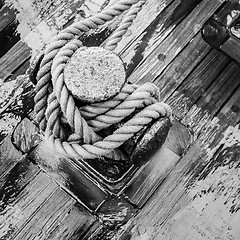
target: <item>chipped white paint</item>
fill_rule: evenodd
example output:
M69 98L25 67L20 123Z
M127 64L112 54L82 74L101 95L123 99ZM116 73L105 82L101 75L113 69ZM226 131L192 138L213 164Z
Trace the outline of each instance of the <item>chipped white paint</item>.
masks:
M5 236L10 232L16 230L14 224L14 223L19 222L22 220L22 210L20 207L16 206L7 206L5 210L5 214L3 216L1 213L0 218L0 236ZM6 219L8 220L8 224L6 224Z
M78 0L72 0L68 1L60 0L56 1L50 0L33 1L27 0L19 0L15 1L11 0L7 0L7 4L8 6L17 10L16 17L19 22L17 27L17 31L20 35L22 42L23 40L32 51L32 60L37 53L37 52L43 48L46 44L50 42L53 37L58 33L71 18L75 18L74 22L90 16L100 11L103 5L109 1L103 0L99 1L95 0L88 0L83 3L82 1Z
M220 142L213 148L207 148L206 151L210 157L211 156L212 156L221 145L223 146L223 150L229 147L231 147L235 145L239 145L240 143L240 126L238 125L234 126L229 126L226 130L226 131L222 133L221 137L219 137L218 141Z
M31 31L26 36L22 38L22 41L24 41L32 51L32 58L33 60L39 50L41 50L58 32L56 28L52 28L48 26L46 22L43 21L39 24Z
M3 137L11 133L21 119L21 117L19 116L17 116L11 113L4 113L6 114L2 114L0 120L0 137Z
M14 101L15 101L18 96L23 92L23 88L20 86L19 85L19 81L21 81L21 77L19 77L14 80L4 83L0 88L0 113L4 112L5 109Z
M133 35L128 35L128 34L124 36L121 42L120 42L115 50L118 53L120 53L122 58L123 58L124 62L128 62L130 61L124 58L129 58L129 54L131 56L135 54L135 50L134 50L145 34L144 31L149 24L151 22L156 18L160 11L161 12L166 6L166 4L164 0L160 0L162 1L146 1L138 15L134 21L134 23L129 27L129 31L131 31Z

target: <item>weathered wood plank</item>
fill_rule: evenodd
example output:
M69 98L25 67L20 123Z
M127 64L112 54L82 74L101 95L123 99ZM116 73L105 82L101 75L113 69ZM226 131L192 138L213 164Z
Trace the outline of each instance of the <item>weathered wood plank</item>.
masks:
M18 149L24 153L28 153L36 147L41 140L39 134L38 136L38 131L39 131L38 127L31 122L28 118L24 118L16 127L14 130L12 137L13 141L13 143L16 147Z
M99 208L97 211L97 213L99 220L104 226L110 228L108 229L114 230L118 229L123 225L128 222L129 219L137 212L137 208L135 207L127 201L121 196L117 196L111 195L113 196L109 196Z
M234 90L239 87L240 81L239 76L240 72L239 65L233 62L232 61L229 65L224 68L224 70L216 79L206 90L202 95L202 97L195 103L204 110L208 109L207 110L214 115L216 112L217 106L216 108L217 103L220 108L222 108L221 107L227 99L228 100Z
M153 82L159 87L160 91L160 96L162 101L166 101L171 95L175 93L176 89L178 92L186 83L190 77L192 72L195 72L198 66L205 63L206 56L210 59L208 54L211 48L208 44L206 44L202 38L199 32L188 44L167 67ZM193 81L198 83L200 85L202 79L197 82L193 77L189 82Z
M25 75L30 65L30 59L28 59L19 66L18 67L18 68L13 71L10 76L5 79L5 82L8 82L13 81L18 77L22 75Z
M16 164L0 183L0 212L0 236L4 239L31 239L37 236L40 239L79 239L79 237L84 236L92 227L95 229L100 225L96 221L96 217L89 213L64 191L57 186L47 175L41 172L39 168L31 163L28 159L24 158Z
M160 44L174 29L183 19L186 15L190 13L193 9L201 0L187 1L189 0L177 0L170 2L165 2L166 6L163 10L158 12L158 14L148 25L144 32L136 32L132 37L136 38L130 44L126 44L125 48L120 52L122 58L127 66L127 70L128 76L140 62L144 57L149 52L153 51L156 46L156 43ZM146 21L145 17L142 17L141 21L145 21L140 24L144 26ZM147 15L148 13L143 12Z
M230 62L229 58L223 55L218 51L213 49L209 53L196 67L189 75L172 95L166 100L173 108L174 113L178 118L183 119L186 115L190 109L197 101L197 100L201 98L205 92L214 81L216 82L215 85L219 82L219 80L225 81L232 75L231 68L229 70L229 66L225 68ZM224 68L226 70L220 75ZM226 75L225 77L224 72Z
M1 210L5 209L8 205L15 201L16 197L19 195L22 190L39 172L40 171L38 167L32 164L25 156L20 159L19 160L10 170L10 171L5 172L5 175L0 177L0 190L2 198L1 199Z
M18 21L17 20L13 20L10 24L5 27L0 33L0 40L2 44L0 47L0 57L5 56L3 55L8 53L6 52L13 47L15 43L19 41L20 39L20 34L16 31L18 23Z
M206 153L203 157L203 165L197 164L194 169L195 171L190 170L188 174L189 178L185 187L185 197L178 202L178 210L163 224L163 228L154 236L161 236L163 233L167 240L171 235L173 239L206 239L219 238L228 239L231 235L232 239L240 234L240 230L235 228L232 229L230 224L232 219L238 217L239 202L238 193L239 180L237 170L239 163L239 126L234 127L230 127L223 133L223 137L220 142L216 145L206 149L206 151L212 151L211 155ZM183 204L184 198L187 204ZM187 231L182 231L183 227Z
M5 136L4 142L3 140L0 144L0 179L2 179L17 162L22 160L24 157L21 152L16 149L13 145L11 140L11 136L10 135L6 137Z
M7 34L15 34L14 32L17 28L17 33L18 37L8 36L8 40L4 46L4 53L8 51L4 57L0 61L0 69L2 69L0 76L1 79L4 80L11 75L11 73L15 70L28 58L35 52L30 52L30 50L39 51L44 45L48 43L53 36L56 35L59 30L63 25L56 27L57 22L59 26L58 18L61 18L61 12L63 14L65 10L69 7L69 3L65 1L61 1L61 5L59 2L53 4L51 1L34 3L30 1L25 2L17 1L12 4L19 12L17 15L18 20L12 23L12 29L14 26L14 31ZM66 23L69 19L69 14L63 17L62 24ZM50 4L50 8L46 8L46 4ZM6 38L6 33L3 33L2 37ZM79 6L71 2L76 8ZM19 41L19 34L21 37L22 41ZM50 24L50 18L52 21ZM52 22L54 18L55 22Z
M59 189L52 192L51 196L45 199L41 207L38 209L36 214L29 219L30 221L25 223L27 224L22 228L14 239L34 239L37 235L39 239L49 239L49 235L54 229L58 227L59 223L65 220L66 215L70 212L73 204L74 204L74 200L69 197L65 191Z
M48 239L55 240L63 240L67 239L72 240L87 239L101 226L99 222L97 221L95 216L87 212L83 207L78 204L75 204L70 211L66 214L65 215L61 222L58 219L58 224L52 225L48 231ZM47 238L42 238L45 239Z
M39 173L36 177L29 182L21 192L11 199L10 206L6 205L2 210L2 213L0 217L1 229L1 236L6 237L11 237L17 233L26 223L29 219L32 214L43 204L44 200L48 198L57 188L57 185L52 182L45 174ZM3 189L1 201L4 204L4 200L7 189ZM16 178L21 178L22 177L18 175ZM32 176L30 170L30 178Z
M1 92L0 99L0 141L7 135L12 133L12 131L21 120L21 118L26 117L33 108L34 104L33 98L34 94L33 86L28 77L26 76L20 76L18 78L8 82L3 83L0 89L0 94Z
M216 10L222 4L222 0L213 1L207 0L209 1L202 1L183 21L179 24L177 29L168 36L159 46L157 41L155 49L151 53L145 54L144 58L139 65L129 77L129 81L135 82L135 79L141 79L150 80L150 79L154 80L166 67L198 32L201 28L203 24Z
M121 235L129 237L126 239L146 239L150 238L157 239L211 239L214 237L223 237L227 239L227 236L239 236L240 232L235 226L233 220L233 231L231 231L231 225L232 219L237 219L239 214L237 210L239 205L239 200L237 196L239 181L237 170L239 165L239 145L240 141L239 126L227 126L233 121L229 117L229 123L221 113L220 119L214 118L207 126L205 130L195 142L152 196L147 203L136 217L126 225L126 231ZM232 115L239 119L239 115Z
M233 125L239 124L240 118L240 88L237 88L236 91L233 92L230 98L218 113L218 117L221 119L225 119L223 120L229 122L229 124L235 126Z
M142 10L138 14L135 21L133 23L129 28L127 33L123 37L122 41L118 43L118 45L115 51L120 54L121 57L126 64L130 68L129 64L133 64L136 60L142 53L147 46L148 42L159 26L161 24L160 21L165 12L165 9L175 1L171 0L165 1L146 1L145 5L143 5Z
M49 176L57 182L63 188L76 198L79 202L83 203L86 207L93 211L97 209L99 205L103 202L107 195L104 191L99 188L99 184L96 183L85 174L83 172L81 168L75 164L71 159L67 159L67 157L60 154L54 149L49 147L47 141L43 140L30 154L31 159L36 162L47 172Z
M6 5L5 5L1 8L0 13L0 31L1 31L12 22L15 18L16 11L12 8Z
M223 51L238 62L239 64L240 62L240 50L239 52L240 44L240 40L232 36L230 36L226 42L219 48Z
M31 56L31 53L29 48L26 48L26 44L24 42L20 41L14 45L1 59L0 57L0 70L1 68L0 78L2 81L6 80L6 78L10 76L12 72L16 69Z
M164 144L151 158L150 162L141 167L133 177L131 181L127 184L123 192L124 195L132 202L141 208L146 202L154 192L169 174L176 165L179 160L184 152L191 143L191 136L188 129L179 122L175 121L172 127L169 132L168 136Z
M205 129L207 125L211 120L221 109L231 96L232 93L238 88L239 84L239 68L237 64L231 62L220 74L215 80L212 84L199 100L192 106L186 115L182 120L183 123L189 125L193 130L196 137ZM187 102L189 100L185 98Z

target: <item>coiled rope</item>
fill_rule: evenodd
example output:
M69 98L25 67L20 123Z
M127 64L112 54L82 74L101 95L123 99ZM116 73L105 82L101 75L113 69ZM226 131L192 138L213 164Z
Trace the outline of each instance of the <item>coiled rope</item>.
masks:
M113 51L130 26L145 2L145 0L119 0L116 4L106 9L92 17L73 24L60 32L47 47L37 75L37 80L35 102L35 106L36 120L39 124L40 129L45 132L45 136L49 143L59 152L72 158L92 159L101 156L107 156L116 159L122 159L126 157L117 149L121 145L154 119L158 119L161 116L171 116L171 108L166 104L159 102L158 95L158 88L153 84L149 83L139 86L132 84L127 84L122 88L121 92L111 99L100 103L95 103L79 108L76 106L74 98L69 92L65 84L63 72L67 62L76 51L83 46L81 41L77 39L91 29L95 29L119 15L123 12L129 10L122 21L119 26L109 38L105 46L106 49ZM97 132L121 121L139 108L143 109L135 115L111 134L103 138L98 135ZM66 124L72 129L71 134L67 134L65 128Z

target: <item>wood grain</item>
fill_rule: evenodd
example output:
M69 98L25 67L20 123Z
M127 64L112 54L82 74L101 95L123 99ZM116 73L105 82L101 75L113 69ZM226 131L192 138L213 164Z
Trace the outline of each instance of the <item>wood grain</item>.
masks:
M31 217L31 221L24 226L14 239L34 239L37 235L39 239L49 239L51 232L58 228L59 223L63 222L72 210L72 205L74 204L74 200L70 198L65 191L58 189L60 190L53 191L51 195L47 198L46 198L44 202L35 215ZM87 217L81 216L81 212L79 212L78 220L82 221L86 220L86 227L89 227L94 219L88 219ZM64 235L61 236L61 230L59 236L63 240ZM79 222L79 228L83 222ZM73 234L73 232L68 232L69 234ZM52 237L56 239L56 236ZM68 236L68 238L72 236ZM84 227L83 230L84 232Z
M166 7L159 11L155 18L150 22L146 29L145 28L143 32L139 32L135 35L137 36L131 44L127 44L126 46L120 53L123 60L126 64L128 76L140 62L146 57L143 56L147 55L156 48L156 43L159 44L168 36L183 19L186 15L190 13L193 9L201 0L187 1L189 0L176 0L178 1L166 2ZM141 25L145 26L144 25L146 21L145 16L141 20L144 21ZM151 10L149 8L148 12L143 12L146 16ZM151 19L150 17L147 19ZM130 35L133 37L134 35ZM160 56L164 57L163 55Z
M167 101L174 108L174 113L178 118L182 119L186 114L192 106L205 92L208 87L213 83L216 78L230 62L229 58L222 55L219 51L215 50L211 50L205 57L187 77L173 94L169 97Z
M0 183L0 233L1 239L31 239L37 236L40 239L78 239L83 236L91 230L91 228L96 229L100 224L96 221L96 217L90 214L63 190L58 187L45 173L41 172L39 168L24 157L22 160L17 163Z
M141 11L139 13L132 26L131 25L128 31L128 32L129 33L124 35L122 40L118 45L115 51L118 53L120 53L122 58L124 59L124 58L122 54L130 45L136 46L135 43L139 42L138 40L139 36L145 35L144 34L145 29L149 26L166 7L174 1L172 0L161 0L159 1L146 1L145 5L143 6Z
M55 35L59 32L59 30L66 26L69 20L72 20L72 18L77 17L76 12L82 10L78 9L81 7L82 3L71 2L61 0L56 3L52 3L51 1L40 1L37 3L28 1L24 4L19 1L13 2L13 9L16 8L14 11L19 11L18 16L19 22L14 23L18 30L17 30L21 37L21 41L19 41L19 38L15 38L14 42L9 45L8 51L0 60L0 69L2 69L0 76L1 80L6 80L11 74L13 72L26 61L26 59L30 58L31 54L35 55L37 51L41 50L51 39ZM98 4L92 7L90 3L86 3L85 8L90 5L88 9L88 14L92 13L97 10L98 10L103 6ZM49 8L46 8L46 5L49 5Z
M226 103L234 92L239 86L239 68L236 63L230 62L229 64L220 74L206 91L203 95L203 97L198 100L189 110L185 117L183 118L182 122L190 126L193 130L196 137L200 135L206 129L212 118L214 118Z
M63 240L67 239L71 240L88 239L95 231L101 227L100 223L97 221L95 216L87 212L83 207L78 204L74 204L68 213L67 212L61 222L58 222L58 224L53 224L48 232L48 239L58 240L62 239ZM42 238L45 239L47 238Z
M24 157L21 152L16 149L13 145L11 140L11 136L10 135L6 137L5 136L4 142L3 140L0 144L0 179L2 179L17 162L24 158Z
M0 141L8 134L12 134L13 130L21 120L21 119L25 117L32 111L34 104L33 98L34 96L34 90L32 84L27 76L20 76L16 79L11 81L6 82L1 86L0 93L1 93L0 98L1 102L0 103Z
M239 124L240 118L240 88L237 88L232 94L228 101L227 101L219 112L218 114L218 118L223 120L229 122L229 125L233 125Z
M20 41L14 45L1 59L0 57L0 68L1 70L0 77L2 81L6 80L16 68L17 68L28 59L30 58L31 53L29 48L26 48L26 44L24 42Z
M230 236L235 240L239 235L239 230L235 226L231 226L232 219L236 218L240 215L237 211L239 199L232 200L235 198L237 190L235 186L239 185L238 175L236 170L239 163L238 152L239 147L237 135L239 134L237 128L230 127L223 133L223 137L217 145L211 144L211 146L204 151L202 145L200 153L197 154L197 144L193 150L197 155L189 155L194 162L189 166L189 170L185 172L183 180L176 185L174 191L166 198L169 193L165 187L163 198L167 200L163 202L164 208L158 210L150 204L146 210L153 213L158 212L160 218L158 222L161 226L159 229L146 226L147 232L141 232L147 236L151 233L154 238L164 237L164 239L210 239L218 237L226 239ZM177 169L181 176L185 169ZM140 220L143 220L144 214L143 210ZM168 204L170 200L175 199L169 206ZM216 135L217 143L219 140L219 135ZM211 150L214 155L206 153ZM149 223L154 215L147 221ZM161 197L158 195L155 201ZM231 137L231 135L235 136L235 139ZM161 217L166 213L165 217ZM180 181L175 178L175 181Z
M160 75L153 82L159 87L160 91L160 96L162 101L166 101L173 93L173 97L176 90L180 92L182 88L186 89L185 84L188 82L194 81L195 84L202 84L200 79L198 81L194 79L188 80L193 72L194 74L198 66L205 63L206 54L208 59L210 59L211 54L208 52L211 51L211 47L207 44L203 40L199 32L178 55L174 59Z
M239 64L240 62L240 50L239 52L240 44L240 40L232 36L230 36L226 42L220 47L220 49L232 58L236 60Z
M38 131L39 131L38 127L34 124L27 118L24 118L16 127L14 130L12 138L13 139L13 143L16 147L18 149L24 153L28 153L36 147L41 140L40 136L38 135Z
M148 54L146 54L144 59L129 77L130 82L134 82L138 79L154 80L165 68L176 56L198 32L201 28L203 23L212 15L217 8L221 6L222 2L221 0L213 1L203 1L179 24L177 29L168 36L160 45L156 41L154 51ZM159 60L158 57L160 53L164 57Z
M123 193L129 200L135 204L140 208L142 207L174 168L181 157L191 143L191 136L188 129L179 122L175 121L168 134L166 141L163 145L152 157L149 163L145 164L138 170L131 180L126 186Z
M98 186L101 186L84 173L79 164L78 167L73 161L65 156L60 155L57 151L48 145L47 141L42 141L30 154L31 159L39 164L43 170L47 172L49 176L57 182L63 188L71 195L76 198L79 202L83 203L86 207L93 211L97 209L98 207L108 195Z
M194 133L194 143L189 147L190 138L180 123L175 124L170 133L173 137L169 138L150 163L144 166L124 191L125 197L142 207L138 214L116 233L96 222L96 218L76 203L76 199L90 209L94 211L105 201L107 194L97 188L98 184L85 176L74 164L61 157L57 158L51 151L46 154L35 155L32 160L37 159L46 173L42 172L17 150L11 146L11 141L15 139L14 144L25 152L31 150L27 146L32 145L31 134L26 128L32 124L26 120L19 126L11 139L11 135L0 147L1 160L11 159L3 162L1 186L4 191L0 202L7 202L5 195L11 199L10 204L5 206L3 217L0 221L0 231L5 238L16 236L17 239L54 239L116 239L174 239L178 240L195 239L239 239L239 170L239 129L240 113L239 66L229 58L204 43L199 32L203 22L221 5L223 1L197 0L191 5L186 1L171 0L167 1L148 1L116 50L122 54L125 63L130 63L132 59L138 67L130 77L141 83L153 79L160 88L162 98L172 105L174 112L184 123L192 128ZM21 58L11 70L7 62L2 63L1 68L7 66L4 79L9 80L15 70L15 76L23 71L22 65L26 67L27 59ZM12 113L11 103L20 99L13 93L4 103L4 114ZM43 12L43 16L50 22L49 16L56 16L54 25L63 11L58 8L57 13ZM72 11L62 23L67 24L74 18L81 17L72 7ZM20 135L23 131L27 140L22 142ZM33 35L25 32L26 41ZM112 214L101 215L102 221ZM139 46L139 58L134 58ZM9 188L7 182L16 187ZM42 27L39 21L36 28ZM40 152L41 145L35 150ZM12 53L22 54L16 50ZM42 155L48 159L41 159ZM89 189L94 192L89 194ZM59 184L54 183L51 178Z
M16 191L16 196L10 200L10 203L5 206L2 210L3 211L0 217L1 226L1 232L2 232L1 236L8 237L16 235L19 230L24 226L29 219L32 214L43 204L44 200L50 196L57 188L57 185L52 183L52 182L44 173L39 173L36 177L29 182L20 193ZM7 189L2 188L2 197L4 197ZM28 173L30 178L32 178L31 167ZM17 175L15 180L20 180L21 176Z

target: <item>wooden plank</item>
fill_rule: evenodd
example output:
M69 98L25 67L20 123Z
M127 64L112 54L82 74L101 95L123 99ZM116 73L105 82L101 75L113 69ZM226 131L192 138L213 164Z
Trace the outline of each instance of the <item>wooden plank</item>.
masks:
M71 210L75 200L70 198L65 191L58 189L51 194L44 202L40 208L38 209L36 214L30 218L24 227L22 228L14 239L32 239L38 236L38 239L49 239L51 232L55 229L59 227L59 223L66 220L65 219ZM88 219L83 219L81 220L87 220L85 225L89 225ZM90 225L92 220L94 219L90 219Z
M174 29L183 19L186 15L192 11L193 9L201 0L197 0L191 1L185 0L181 1L179 0L170 2L166 2L166 7L159 11L155 18L147 18L152 20L146 27L142 33L142 31L130 32L134 35L129 35L132 39L134 36L134 41L129 44L124 40L118 44L121 46L125 43L124 49L122 49L120 53L122 58L126 64L128 76L140 62L144 57L144 56L155 49L156 43L160 44ZM146 16L142 16L141 21L143 27L146 21ZM146 11L144 14L148 14ZM141 12L138 14L141 15ZM150 9L147 11L151 11ZM135 22L134 25L135 28Z
M236 219L239 219L239 214L237 210L239 205L238 191L239 181L238 175L240 138L239 125L235 126L229 126L230 123L236 124L240 119L237 109L239 98L239 87L225 106L215 118L208 120L204 130L192 146L165 179L146 204L137 216L126 225L125 231L119 234L119 239L140 239L172 239L176 240L191 239L211 239L215 237L226 239L230 236L239 236L240 232L236 225ZM235 106L236 112L231 110L231 106ZM231 116L227 116L230 112ZM225 118L224 113L227 114Z
M239 52L240 44L240 39L238 39L232 36L230 36L226 42L220 47L220 49L234 59L239 63L240 63L240 50Z
M185 125L186 124L192 128L196 137L205 129L206 129L208 124L211 120L221 109L231 96L231 95L239 86L239 68L237 64L231 62L224 70L215 80L213 84L209 87L205 94L203 94L203 97L198 100L191 108L182 121Z
M207 44L203 40L199 32L188 44L176 57L158 77L153 82L159 87L160 91L160 97L162 101L166 101L176 90L180 91L179 89L184 85L191 74L201 63L206 56L211 51L211 47ZM200 80L199 83L200 86Z
M167 139L163 146L154 154L149 163L146 164L139 169L132 179L126 186L123 192L126 197L140 208L141 208L155 191L161 184L169 174L176 165L179 160L191 142L191 136L187 128L180 123L175 121L172 127L169 132Z
M179 208L176 214L173 214L167 221L166 225L164 224L163 229L156 234L156 236L163 233L167 239L171 234L173 239L211 239L215 237L226 239L232 235L232 239L240 234L239 228L231 230L231 220L239 216L238 209L239 203L238 192L239 180L237 170L239 163L239 133L238 126L234 127L231 126L224 132L220 142L215 146L205 149L215 154L206 154L204 157L204 166L197 165L194 170L189 173L188 183L185 200L187 200L187 204L182 205L184 199L180 200L178 204ZM186 231L182 232L183 226Z
M43 10L46 6L46 4L51 4L51 12L57 14L59 10L63 11L69 3L64 1L66 5L57 3L56 6L49 1L46 3L35 6L32 2L26 1L24 2L18 1L13 4L19 10L18 17L18 21L12 22L12 26L8 27L12 29L14 26L14 32L17 27L17 37L13 35L15 33L5 29L7 32L2 35L2 37L6 38L6 33L8 32L7 42L3 46L2 54L8 51L4 57L0 61L0 69L2 69L2 73L0 74L0 78L4 80L11 75L11 73L19 67L26 59L30 57L30 49L36 50L40 50L57 32L54 28L50 29L50 26L46 23L45 19L52 17L47 14L43 14ZM19 39L19 35L21 35L22 42L18 42L20 38ZM49 12L49 8L47 11ZM52 11L55 10L56 12Z
M57 185L52 182L44 173L39 173L36 177L29 182L22 190L22 191L10 200L10 204L5 206L2 210L2 213L0 217L1 233L1 237L11 237L17 233L26 223L29 219L32 214L43 204L44 200L48 198L57 188ZM7 189L6 190L3 188L1 200L4 200ZM17 175L17 179L20 178L21 180L21 176ZM30 176L32 176L31 171L30 172Z
M217 8L221 6L222 2L221 0L213 1L207 0L201 2L178 26L178 28L169 35L160 45L156 41L155 50L148 54L145 54L144 58L139 65L129 77L130 82L135 82L137 79L154 80L166 67L177 55L198 32L201 28L203 24L214 12ZM158 57L161 55L161 58Z
M30 58L31 53L29 48L26 47L26 44L21 41L20 41L12 47L0 60L0 70L1 68L0 78L2 81L6 80L6 78L10 76L13 71L20 65L29 58Z
M61 222L59 220L58 224L52 225L48 233L49 234L47 239L56 240L63 240L67 239L72 240L85 239L89 239L89 238L95 231L101 227L100 223L97 221L95 216L89 213L83 208L79 204L75 204L70 211L69 211ZM47 236L47 234L45 231L45 236Z
M127 66L131 64L131 59L133 59L136 54L138 55L147 46L148 42L152 36L155 32L154 30L159 27L160 23L158 22L161 20L166 8L173 2L173 0L161 1L146 1L145 5L143 5L142 10L138 14L135 21L133 23L129 28L127 34L124 35L122 41L119 42L117 47L115 51L120 54L121 57Z
M41 139L38 133L38 127L31 122L28 118L24 118L17 126L14 130L12 137L13 142L17 149L18 149L24 153L28 153L34 149L38 144L41 140Z
M0 57L4 56L4 54L6 54L9 49L14 46L14 44L20 40L20 34L16 31L18 23L19 22L15 19L0 32L0 40L2 44L0 48Z
M229 58L220 53L219 51L212 49L209 53L196 67L183 82L173 94L169 97L167 101L174 109L174 113L178 118L182 119L193 105L205 92L212 83L212 82L216 81L216 83L219 81L218 76L229 63ZM231 72L229 72L229 66L228 69L223 71L230 74L231 76Z
M26 72L28 69L30 65L30 59L27 59L27 60L22 63L22 64L18 66L18 68L13 71L10 76L5 79L5 82L8 82L13 81L18 77L21 75L22 75L26 74Z
M128 222L129 219L137 212L137 208L124 199L122 196L117 196L111 195L113 196L109 196L99 208L97 211L97 214L100 222L106 227L110 229L117 229Z
M236 91L233 92L230 98L224 105L220 110L218 113L218 117L221 119L223 119L233 126L237 124L239 124L240 118L240 88L237 88Z
M83 173L82 169L78 166L71 160L64 156L63 156L50 147L47 141L42 141L30 154L31 159L39 164L43 170L47 172L49 176L57 182L63 188L76 198L79 202L83 203L86 207L93 211L97 209L99 205L103 202L107 195L104 191L99 188L99 184L95 183L90 177Z
M214 115L215 114L217 109L216 104L217 106L217 103L220 108L231 95L234 90L239 87L240 81L239 76L240 72L239 65L233 62L232 61L229 65L224 68L224 70L209 87L204 93L200 99L196 102L198 106L202 108L204 110L208 109L207 110Z
M0 179L2 179L17 162L22 160L24 157L21 152L16 149L13 145L11 140L11 136L9 134L0 144Z
M15 10L7 5L5 5L1 8L0 13L0 31L1 31L11 23L15 18Z
M41 172L39 168L31 163L28 159L25 158L18 162L1 182L0 197L1 201L0 202L0 236L5 239L31 239L36 236L40 239L79 239L80 236L84 236L91 228L95 229L100 226L95 217L89 213L64 191L59 188L47 175Z
M10 171L5 172L5 175L0 177L0 190L2 198L1 199L1 208L2 210L6 208L12 202L14 202L16 198L27 184L38 174L40 170L39 170L37 166L34 165L24 156L17 162L15 164L10 170Z
M21 120L23 118L33 109L34 103L33 99L34 93L33 85L32 84L27 76L20 76L18 78L8 82L3 83L0 89L0 140L2 140L6 135L11 134L13 130L16 126Z
M34 10L32 14L30 10L34 8L30 2L25 3L19 2L15 5L20 12L18 15L18 19L21 19L19 26L18 24L18 31L21 36L22 42L17 42L19 39L16 38L13 43L8 42L12 47L11 49L7 48L4 48L4 51L9 50L5 56L0 60L0 69L3 69L0 75L0 79L5 80L10 77L12 73L26 61L30 56L30 49L33 56L41 49L51 40L53 36L57 34L59 30L63 28L67 24L69 20L76 16L76 12L82 9L78 9L82 3L80 3L61 1L63 3L55 5L50 14L50 15L41 13L43 7L47 6L37 6L39 13ZM92 6L88 8L89 13L100 9L101 6L97 3L98 8L93 9ZM49 0L46 4L53 4ZM41 21L39 15L43 14ZM89 5L91 3L86 3L85 7ZM69 10L71 14L63 14L68 12L69 12ZM16 28L17 25L13 24Z

